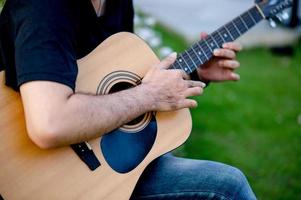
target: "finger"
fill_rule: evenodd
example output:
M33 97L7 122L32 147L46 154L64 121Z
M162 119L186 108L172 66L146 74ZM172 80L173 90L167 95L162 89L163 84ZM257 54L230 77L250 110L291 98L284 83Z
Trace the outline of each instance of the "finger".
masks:
M160 62L157 66L160 68L164 69L168 69L170 66L170 65L174 63L177 57L177 53L175 52L171 54Z
M208 36L209 35L205 32L201 32L200 36L202 40L207 38Z
M241 51L242 49L242 47L240 43L236 42L231 42L223 44L223 46L221 47L229 49L236 51Z
M167 70L171 73L176 73L174 74L178 77L180 77L184 79L189 79L189 75L184 71L179 69L169 69L171 70Z
M186 99L182 101L181 101L178 106L178 109L187 108L194 108L198 106L197 101L196 101L192 99Z
M199 87L203 88L206 87L206 84L200 81L196 81L188 80L186 81L187 85L188 88L195 87Z
M240 63L238 61L234 60L220 60L219 62L218 60L218 65L221 67L226 68L233 69L233 70L238 68L240 67Z
M230 75L230 80L236 81L240 80L240 75L232 72Z
M194 87L192 88L188 88L184 93L185 97L199 96L200 95L203 93L203 88L201 87Z
M213 53L214 53L214 56L221 57L225 58L234 59L236 58L236 54L233 50L225 49L215 49Z
M240 80L240 78L239 74L235 73L230 70L227 70L224 74L224 78L225 80L236 81Z

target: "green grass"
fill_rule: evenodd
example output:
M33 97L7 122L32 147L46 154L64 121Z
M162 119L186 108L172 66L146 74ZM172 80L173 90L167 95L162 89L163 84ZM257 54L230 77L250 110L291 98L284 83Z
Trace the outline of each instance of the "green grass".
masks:
M206 89L204 95L197 98L200 106L192 111L193 121L193 128L190 139L175 153L181 156L192 158L218 161L238 167L246 174L258 198L268 200L280 200L301 199L301 125L297 123L298 117L301 113L301 41L295 47L295 55L291 57L281 57L273 55L268 49L260 48L241 52L238 56L241 66L239 70L242 80L236 83L212 84ZM156 30L161 33L165 44L180 52L188 46L183 39L161 26L156 26Z
M297 123L297 119L301 112L301 41L294 46L296 51L294 57L279 57L272 55L268 49L260 48L241 52L238 56L242 66L239 71L242 79L236 83L212 84L205 90L204 96L196 98L200 104L197 109L192 110L193 120L193 129L190 137L186 144L177 150L176 154L185 157L218 161L238 167L245 173L259 199L272 200L294 200L301 199L301 125ZM179 52L185 49L188 45L181 37L161 26L157 25L155 29L160 32L165 45L169 46ZM4 1L0 0L0 8Z
M3 6L5 1L4 0L0 0L0 12L2 7Z

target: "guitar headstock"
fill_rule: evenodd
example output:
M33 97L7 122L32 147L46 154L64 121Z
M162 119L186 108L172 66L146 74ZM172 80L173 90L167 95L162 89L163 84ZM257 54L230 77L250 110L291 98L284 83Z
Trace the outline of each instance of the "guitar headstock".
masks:
M277 15L285 10L285 9L290 8L293 6L293 0L257 0L255 1L261 10L263 15L264 15L266 19L269 19L277 17Z

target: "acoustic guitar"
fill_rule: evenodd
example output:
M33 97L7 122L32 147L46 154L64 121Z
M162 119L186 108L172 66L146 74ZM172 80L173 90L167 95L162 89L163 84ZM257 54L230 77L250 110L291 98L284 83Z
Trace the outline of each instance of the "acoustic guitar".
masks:
M0 90L0 195L6 200L52 200L97 199L124 200L129 199L134 188L140 176L149 163L158 157L176 148L185 142L189 136L192 124L188 108L172 112L153 112L147 113L131 122L99 138L86 142L52 150L42 150L32 143L27 134L25 125L23 109L20 94L1 84ZM76 83L76 91L100 95L104 95L138 85L150 67L159 62L158 58L144 41L132 33L121 32L110 37L88 55L77 62L79 71ZM195 43L183 53L179 54L177 60L169 69L183 69L188 75L213 57L213 50L221 47L223 43L233 41L264 19L274 17L283 10L292 6L292 0L270 0L260 2L233 20L209 35L207 39ZM2 83L4 78L3 73L0 73Z

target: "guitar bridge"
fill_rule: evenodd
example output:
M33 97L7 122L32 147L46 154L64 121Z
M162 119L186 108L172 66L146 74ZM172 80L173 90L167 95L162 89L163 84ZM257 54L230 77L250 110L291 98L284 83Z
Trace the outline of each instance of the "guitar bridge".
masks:
M71 145L71 147L73 150L79 157L88 167L91 171L93 171L98 168L101 164L97 158L95 154L90 146L87 142L84 142L80 143Z

